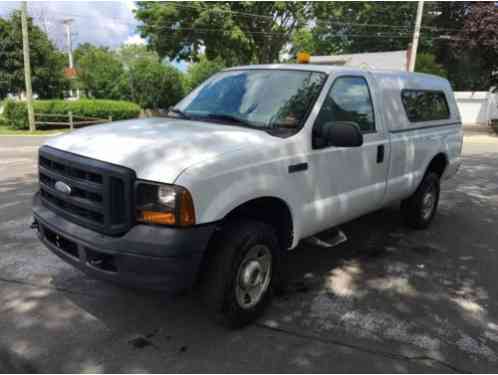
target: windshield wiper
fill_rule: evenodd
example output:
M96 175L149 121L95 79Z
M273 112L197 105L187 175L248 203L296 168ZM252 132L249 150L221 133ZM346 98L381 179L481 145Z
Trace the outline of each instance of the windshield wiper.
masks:
M225 121L231 122L237 125L242 125L246 127L255 128L259 128L253 125L249 122L241 118L227 114L219 113L211 113L213 114L208 114L201 116L208 119L209 119Z
M185 119L190 119L190 116L186 114L186 113L179 109L171 107L171 108L168 109L168 114L170 113L174 113L175 115L179 115L181 117Z

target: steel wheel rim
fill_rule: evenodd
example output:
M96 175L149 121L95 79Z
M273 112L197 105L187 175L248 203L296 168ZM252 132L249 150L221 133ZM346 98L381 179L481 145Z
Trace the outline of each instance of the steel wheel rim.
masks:
M434 186L430 186L432 187L424 194L422 201L422 216L424 220L426 220L431 216L435 206L436 200L436 194Z
M265 245L254 245L245 255L239 266L236 279L235 292L237 301L240 307L244 309L248 309L253 307L260 302L268 288L271 280L272 266L272 255L270 249Z

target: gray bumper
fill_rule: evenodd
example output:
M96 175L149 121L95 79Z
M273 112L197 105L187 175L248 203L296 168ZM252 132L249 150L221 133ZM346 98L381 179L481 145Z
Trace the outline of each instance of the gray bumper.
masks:
M216 228L216 224L203 225L185 229L143 225L135 225L125 235L118 237L107 236L90 230L65 219L43 206L37 193L33 200L33 214L38 226L38 234L41 241L53 252L64 260L93 277L129 286L163 290L174 292L191 287L194 281L209 240Z

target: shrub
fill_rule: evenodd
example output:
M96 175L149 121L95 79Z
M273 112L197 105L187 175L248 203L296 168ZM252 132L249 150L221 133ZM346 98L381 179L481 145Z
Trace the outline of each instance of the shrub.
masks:
M417 72L431 74L443 77L447 77L447 72L442 65L437 63L434 55L429 53L418 53L417 56L415 70Z
M213 60L209 60L204 56L202 56L199 62L192 64L188 67L184 84L187 92L191 91L213 75L226 68L222 60L218 58Z
M69 110L76 116L103 118L107 119L110 115L114 121L135 118L139 116L141 109L137 104L125 101L101 100L89 100L88 99L75 101L51 100L44 100L34 101L33 104L35 113L68 115ZM9 100L5 105L3 116L6 120L9 127L15 129L28 129L27 107L25 102L13 101Z
M104 47L97 47L87 43L79 46L75 51L76 68L78 69L78 77L77 82L86 92L89 97L100 99L108 99L119 100L128 99L129 94L127 85L124 74L124 67L117 57L116 53Z
M131 99L144 108L156 110L159 109L166 109L175 104L183 97L182 73L171 65L165 65L157 61L152 61L150 58L142 57L131 63L127 72L131 95Z

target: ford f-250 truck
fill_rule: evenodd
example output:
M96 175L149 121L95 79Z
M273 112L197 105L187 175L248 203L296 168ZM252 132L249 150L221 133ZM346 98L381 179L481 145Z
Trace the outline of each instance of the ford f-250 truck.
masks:
M300 240L400 200L404 221L413 228L426 228L435 215L440 192L440 181L453 175L459 167L462 144L462 126L450 84L444 79L431 75L297 64L293 65L263 65L233 68L214 75L161 117L125 121L85 128L50 140L39 149L39 190L34 197L33 214L41 241L58 256L94 277L124 284L175 291L197 284L210 311L230 326L239 326L255 319L269 302L279 274L282 254L297 246Z

